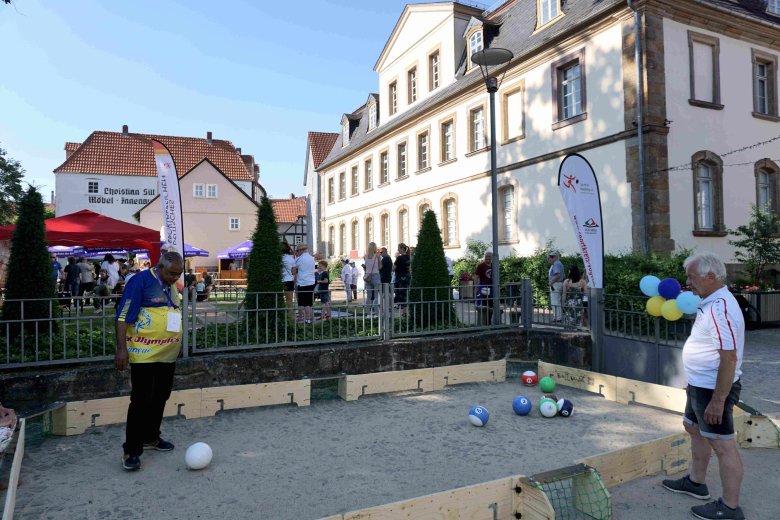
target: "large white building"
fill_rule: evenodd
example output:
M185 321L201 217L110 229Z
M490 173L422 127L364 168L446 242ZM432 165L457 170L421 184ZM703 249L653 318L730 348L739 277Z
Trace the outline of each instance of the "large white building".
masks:
M557 185L558 168L564 155L577 151L593 165L601 190L606 249L609 253L641 248L645 239L650 250L661 253L684 247L712 250L733 259L725 231L747 222L752 204L768 204L778 210L780 139L780 118L778 114L778 57L780 53L780 2L751 0L653 0L632 2L641 15L644 92L644 168L641 176L637 148L637 68L634 57L634 13L625 0L509 0L490 12L453 2L406 5L375 66L379 94L369 94L362 108L341 116L341 131L324 159L313 165L308 160L305 181L313 203L310 213L319 226L314 233L316 248L332 256L362 253L370 240L393 248L399 241L414 245L423 210L436 211L447 251L452 258L462 255L468 239L491 240L490 129L488 96L481 73L468 57L487 47L508 48L515 58L496 72L502 81L496 96L496 139L499 189L499 235L501 252L526 254L552 240L567 253L578 250ZM640 178L644 179L645 219L640 210ZM307 159L311 159L317 146L310 133Z

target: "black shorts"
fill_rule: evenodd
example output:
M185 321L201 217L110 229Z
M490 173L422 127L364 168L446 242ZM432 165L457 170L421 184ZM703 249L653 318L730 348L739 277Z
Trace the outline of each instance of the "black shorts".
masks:
M733 407L738 403L741 390L741 383L738 379L733 385L726 399L721 424L707 424L704 419L704 412L712 397L715 390L688 385L686 393L687 397L686 406L684 414L684 423L697 426L702 436L709 439L731 439L735 438L733 415Z
M313 292L315 284L307 286L298 286L297 299L298 297L298 305L304 307L311 307L313 304Z
M295 282L293 281L285 281L284 284L284 288L285 292L293 292L295 289Z
M330 301L330 292L327 290L322 291L322 290L318 292L318 293L320 300L323 304L331 302Z

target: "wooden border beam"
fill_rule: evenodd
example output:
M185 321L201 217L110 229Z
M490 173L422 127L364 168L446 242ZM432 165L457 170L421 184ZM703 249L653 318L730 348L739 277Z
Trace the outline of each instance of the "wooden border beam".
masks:
M16 493L18 487L25 445L25 440L26 420L22 417L19 421L19 430L17 436L17 441L14 450L14 455L8 483L8 488L6 492L6 498L3 510L2 520L12 520L14 516Z

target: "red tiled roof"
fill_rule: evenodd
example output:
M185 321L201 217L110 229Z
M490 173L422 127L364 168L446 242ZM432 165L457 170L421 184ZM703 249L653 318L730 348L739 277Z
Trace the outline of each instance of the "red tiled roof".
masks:
M66 142L65 145L65 150L69 152L73 152L77 150L80 147L81 143L73 142Z
M313 168L317 168L329 154L339 136L339 133L308 132L308 143L311 150L313 161Z
M168 147L176 164L178 174L182 176L206 157L231 180L255 180L254 176L247 168L237 150L230 141L213 139L211 144L204 138L181 137L146 134L95 131L78 147L67 160L53 171L57 173L66 172L123 175L156 176L157 172L150 139L158 140ZM66 151L69 146L78 143L66 143Z
M277 223L291 223L296 221L299 216L306 216L306 201L305 197L294 197L296 198L278 199L271 199L272 206Z

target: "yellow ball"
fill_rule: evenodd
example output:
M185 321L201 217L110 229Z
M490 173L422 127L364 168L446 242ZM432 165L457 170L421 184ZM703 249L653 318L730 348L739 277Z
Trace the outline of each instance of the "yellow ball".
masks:
M646 310L651 316L658 317L662 315L662 306L666 301L663 297L659 296L655 296L648 299L646 303Z
M661 307L661 311L662 315L666 320L671 321L676 321L681 318L683 314L678 307L675 299L665 301Z

